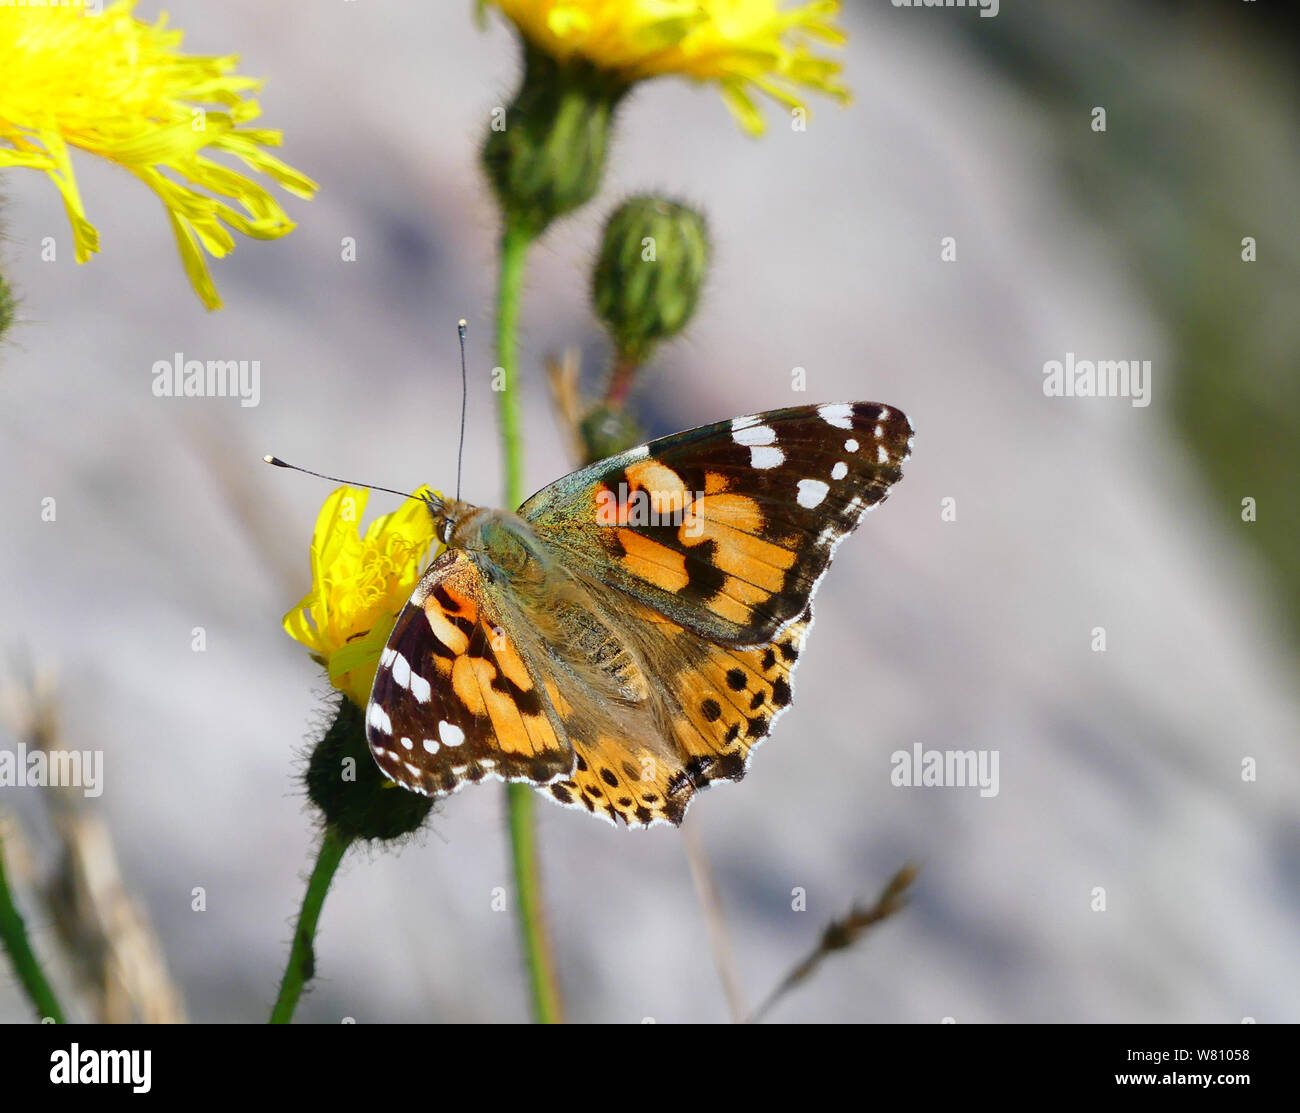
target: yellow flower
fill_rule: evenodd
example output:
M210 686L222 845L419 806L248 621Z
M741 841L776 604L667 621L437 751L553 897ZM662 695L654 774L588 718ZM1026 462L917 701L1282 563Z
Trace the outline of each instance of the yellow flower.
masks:
M206 57L179 53L182 32L165 29L165 15L153 26L132 17L133 0L124 0L96 15L78 5L38 4L0 3L0 168L22 166L45 171L61 193L72 225L76 260L84 263L98 248L98 232L87 218L68 155L72 145L119 164L149 186L164 203L190 283L210 310L221 305L202 251L221 258L235 247L229 228L259 239L280 238L296 227L269 192L244 174L206 157L204 150L224 152L298 196L311 198L317 184L264 150L280 144L281 132L243 126L261 113L256 101L245 97L261 83L234 73L238 56ZM238 209L218 198L232 198Z
M750 94L755 89L791 107L801 106L800 91L810 89L847 102L848 90L838 82L839 63L811 51L808 40L817 39L840 46L846 37L833 21L839 10L839 0L814 0L789 9L778 8L776 0L492 0L533 45L562 61L577 57L623 76L629 83L663 75L679 75L703 82L715 82L742 126L753 135L763 131L764 121Z
M422 498L430 489L423 486L396 511L373 520L363 536L359 525L369 494L366 489L341 486L324 503L317 520L311 545L312 587L297 605L283 617L284 630L312 651L313 657L327 668L331 684L348 695L362 709L367 705L379 658L404 604L418 581L425 556L435 536L432 516Z

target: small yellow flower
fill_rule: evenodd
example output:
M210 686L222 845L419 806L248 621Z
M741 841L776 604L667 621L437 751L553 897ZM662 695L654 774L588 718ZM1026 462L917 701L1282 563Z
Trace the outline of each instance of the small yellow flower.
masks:
M45 171L61 193L72 226L77 262L85 262L98 248L98 232L87 218L70 162L69 146L78 147L123 166L152 189L165 206L190 283L209 310L222 305L202 252L223 258L235 245L228 228L259 239L278 239L296 227L268 190L245 175L205 156L204 150L224 152L299 197L312 197L317 184L265 151L281 142L281 132L243 126L261 114L257 101L245 97L261 83L234 73L237 56L207 57L179 53L182 32L165 29L165 15L153 26L131 16L135 0L123 0L97 15L77 4L0 3L0 168L23 166ZM241 207L236 209L218 198L230 198Z
M368 701L379 658L401 610L419 579L424 557L435 537L433 519L421 497L431 491L423 486L395 512L376 518L362 535L359 524L370 493L366 489L343 486L334 491L324 503L317 520L311 545L312 587L284 617L283 628L327 668L331 683L364 709Z
M801 106L800 91L813 90L847 102L848 90L838 82L839 63L811 51L811 38L841 46L846 36L833 22L839 10L839 0L815 0L787 9L777 7L777 0L492 0L533 45L562 61L576 56L623 76L630 83L662 75L679 75L703 82L715 82L742 126L752 134L761 133L765 124L750 92L757 90L791 107Z

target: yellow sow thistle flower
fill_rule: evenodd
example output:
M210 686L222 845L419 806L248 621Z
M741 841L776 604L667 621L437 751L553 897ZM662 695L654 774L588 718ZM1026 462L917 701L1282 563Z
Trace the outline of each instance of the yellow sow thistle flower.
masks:
M278 239L296 227L269 192L245 175L206 157L205 150L231 154L252 171L261 172L298 197L311 198L318 185L265 150L281 142L279 131L242 126L261 114L257 101L245 97L261 83L234 73L237 56L207 57L179 53L182 32L165 29L165 15L153 26L131 16L135 0L124 0L95 16L80 5L18 5L0 0L0 167L29 167L46 172L61 193L72 226L76 260L83 263L99 248L97 231L87 218L72 169L68 147L78 147L123 166L152 189L164 203L190 283L209 310L222 305L202 252L221 258L235 247L229 228L258 239ZM218 198L232 198L238 209Z
M435 538L433 520L422 497L431 491L423 486L396 511L373 520L363 536L359 526L370 491L347 486L336 489L321 507L311 543L312 586L303 599L283 617L285 631L309 649L316 660L327 668L331 684L346 694L358 707L366 707L381 653L401 611L418 580L423 567L423 559Z
M675 75L715 84L740 123L751 135L763 132L764 121L750 93L756 90L792 107L801 106L800 91L816 91L847 103L849 92L838 80L841 64L811 51L810 39L841 46L846 36L833 22L839 10L838 0L816 0L787 9L778 7L776 0L492 0L531 44L564 62L577 56L604 70L622 75L628 84L658 76Z

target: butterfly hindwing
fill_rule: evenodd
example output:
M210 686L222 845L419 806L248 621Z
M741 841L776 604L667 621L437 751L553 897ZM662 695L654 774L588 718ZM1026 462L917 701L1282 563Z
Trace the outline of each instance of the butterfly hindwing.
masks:
M574 754L555 726L549 701L540 695L534 677L482 582L479 571L463 551L449 550L429 567L400 616L379 663L366 717L367 738L374 758L385 775L408 789L434 796L453 793L465 784L488 778L544 784L571 770Z
M644 732L620 730L612 721L590 730L570 721L561 695L556 701L577 757L573 774L546 789L555 801L631 827L651 826L663 822L680 825L695 794L712 783L738 781L745 776L753 748L766 737L792 697L792 674L811 620L810 607L769 646L742 648L711 644L655 612L629 600L629 619L640 624L642 650L662 698L660 711L671 745L653 748Z
M764 645L803 613L838 541L855 527L864 512L885 499L909 453L912 430L902 411L875 403L844 403L798 407L741 417L661 439L584 468L536 493L519 512L568 565L599 581L610 583L703 638L735 645Z

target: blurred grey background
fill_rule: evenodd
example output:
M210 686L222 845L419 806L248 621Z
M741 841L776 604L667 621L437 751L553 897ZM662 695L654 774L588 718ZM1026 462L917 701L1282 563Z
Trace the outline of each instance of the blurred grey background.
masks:
M586 273L603 217L622 196L652 188L705 210L716 242L709 292L687 338L660 352L635 401L653 435L792 402L866 398L904 407L918 428L913 457L895 494L842 549L822 588L794 704L742 783L705 793L689 816L713 864L746 997L755 1005L836 914L873 895L907 858L924 863L912 905L785 999L774 1020L903 1021L1300 1021L1300 896L1297 476L1297 112L1294 29L1259 5L1003 4L997 17L873 1L846 10L848 109L814 101L809 131L797 134L774 106L762 141L744 138L714 91L665 80L640 87L621 116L608 179L599 201L552 229L531 262L523 344L529 488L569 470L541 377L544 355L578 343L592 372L607 353L588 306ZM59 197L41 174L7 171L0 264L21 298L22 320L0 351L0 494L7 509L0 644L9 677L32 665L56 671L64 745L105 750L106 791L86 805L110 830L129 890L148 913L192 1019L260 1022L273 1000L316 837L296 776L326 701L321 672L279 626L307 584L310 530L328 486L262 466L263 452L380 485L454 484L459 388L454 321L469 318L472 367L465 497L495 505L501 483L490 390L495 217L475 157L492 108L507 101L518 71L514 36L498 21L480 34L466 4L170 2L189 52L242 54L241 72L266 77L261 124L285 130L284 158L322 183L316 201L285 200L299 230L276 244L245 241L213 270L227 308L208 315L188 288L158 201L120 170L73 156L103 254L77 267ZM528 1015L513 918L492 909L492 890L510 885L499 785L455 796L401 852L351 853L325 907L305 1021L516 1021ZM548 905L570 1018L589 1021L723 1021L728 1016L678 832L627 832L542 803L538 811ZM1153 361L1152 403L1044 397L1042 366L1067 354ZM151 367L173 356L262 361L262 403L153 397ZM999 752L1001 794L890 786L890 753L913 746ZM17 818L30 859L21 899L39 949L53 956L56 929L35 894L56 850L39 792L3 788L0 809ZM29 1018L9 968L0 975L0 1020ZM791 396L793 367L807 368L808 394ZM1257 237L1258 263L1241 261L1241 237ZM59 262L40 261L43 236L58 240ZM939 261L943 236L956 237L957 262ZM207 628L207 652L190 651L192 627ZM1259 521L1241 521L1242 498L1257 498ZM1107 108L1107 132L1090 129L1092 107ZM57 498L57 522L40 521L44 497Z

